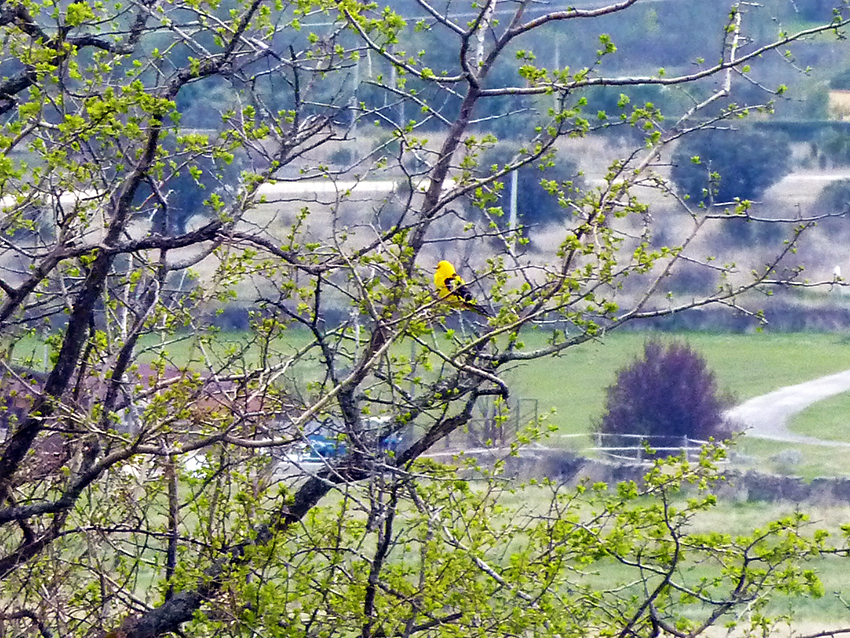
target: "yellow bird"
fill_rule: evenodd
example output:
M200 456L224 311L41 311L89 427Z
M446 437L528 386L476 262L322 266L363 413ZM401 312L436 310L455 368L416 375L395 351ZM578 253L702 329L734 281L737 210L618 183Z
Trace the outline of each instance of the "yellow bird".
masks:
M472 294L461 277L457 274L453 265L445 259L438 263L434 276L434 283L440 298L448 301L456 307L472 311L486 317L493 316L488 310L476 303Z

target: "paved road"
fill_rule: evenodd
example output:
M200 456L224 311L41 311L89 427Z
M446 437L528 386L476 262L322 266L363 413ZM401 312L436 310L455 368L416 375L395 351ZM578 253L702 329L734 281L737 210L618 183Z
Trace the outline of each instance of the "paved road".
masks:
M850 390L850 370L815 379L798 385L784 387L768 394L753 398L733 408L726 413L728 417L739 424L748 436L789 442L842 447L850 447L850 443L825 440L809 436L794 434L788 430L788 421L790 417L816 402L831 396Z

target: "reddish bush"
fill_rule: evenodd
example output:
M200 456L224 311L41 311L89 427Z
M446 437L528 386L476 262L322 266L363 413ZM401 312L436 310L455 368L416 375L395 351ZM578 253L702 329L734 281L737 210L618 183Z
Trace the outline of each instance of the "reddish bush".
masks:
M664 437L688 438L706 440L712 437L718 440L728 438L730 432L723 413L732 403L732 397L727 393L720 392L714 375L701 355L685 343L664 344L656 339L646 343L643 356L619 371L615 383L607 389L606 409L598 428L601 433L617 435L643 435L652 447L677 446L678 442ZM636 445L637 441L631 440L628 444L624 439L613 445Z

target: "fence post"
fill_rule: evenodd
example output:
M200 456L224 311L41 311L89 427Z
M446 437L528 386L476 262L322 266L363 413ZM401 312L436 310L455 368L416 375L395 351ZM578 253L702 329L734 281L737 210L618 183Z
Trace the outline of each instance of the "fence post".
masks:
M514 436L517 436L520 429L521 409L522 403L522 399L515 399L514 403L515 405L514 433Z
M690 460L689 455L689 440L686 434L683 438L683 454L685 462Z

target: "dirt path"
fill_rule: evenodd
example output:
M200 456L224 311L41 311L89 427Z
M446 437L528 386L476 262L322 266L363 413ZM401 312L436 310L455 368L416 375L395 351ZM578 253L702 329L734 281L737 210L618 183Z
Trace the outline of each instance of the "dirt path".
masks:
M850 370L791 386L784 387L768 394L753 398L733 408L726 413L728 417L739 424L748 436L788 442L841 447L850 447L850 443L820 439L809 436L794 434L788 430L788 422L791 416L820 400L850 390Z

